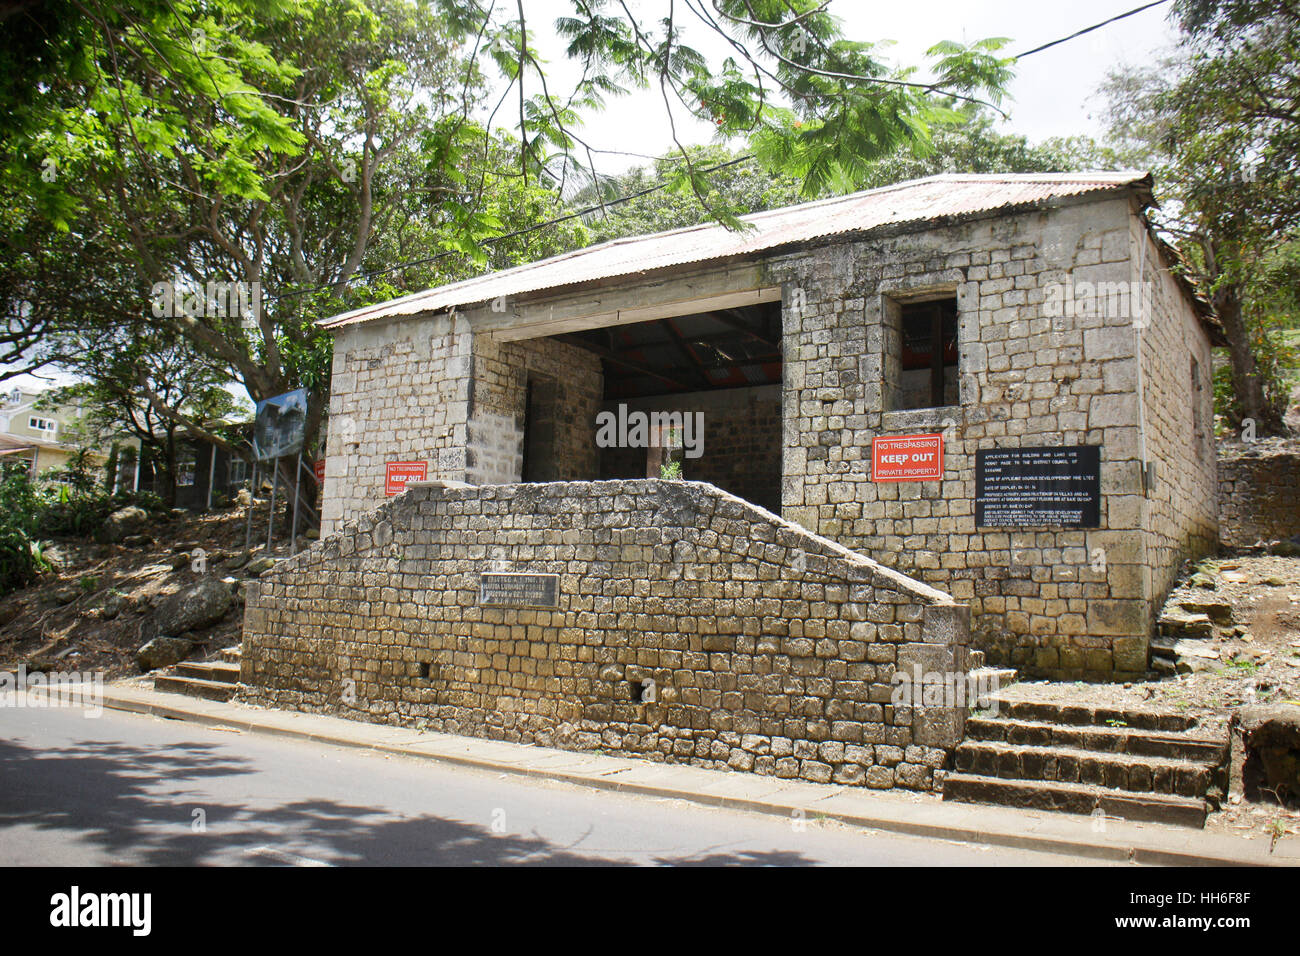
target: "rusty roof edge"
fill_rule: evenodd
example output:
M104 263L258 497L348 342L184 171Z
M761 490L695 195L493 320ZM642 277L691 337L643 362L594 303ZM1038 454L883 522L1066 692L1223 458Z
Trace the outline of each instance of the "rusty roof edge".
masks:
M1042 206L1052 199L1065 200L1086 197L1094 193L1128 187L1137 191L1144 208L1152 203L1153 175L1148 171L1132 170L1124 171L1086 171L1065 173L1001 174L941 174L849 194L740 216L742 222L757 223L797 210L803 211L858 201L867 196L877 196L934 183L1034 183L1068 185L1074 183L1094 187L1056 197L1045 197L1018 203L995 204L954 213L904 219L879 224L868 229L831 232L755 250L755 256L824 239L840 241L851 236L862 236L897 227L932 222L963 220L1001 210L1015 210ZM600 250L630 245L649 240L686 235L719 228L719 223L709 222L672 230L618 238L572 250L551 257L415 292L398 298L364 306L315 321L316 326L330 330L371 321L409 318L430 313L446 313L477 301L472 299L447 307L394 312L395 307L413 303L436 292L446 293L458 288L469 293L475 286L594 253ZM697 265L737 256L722 256L689 260L648 271L657 273L680 266ZM583 285L600 279L590 278L571 283L555 284L525 291L538 292ZM600 278L648 274L646 270L629 268Z

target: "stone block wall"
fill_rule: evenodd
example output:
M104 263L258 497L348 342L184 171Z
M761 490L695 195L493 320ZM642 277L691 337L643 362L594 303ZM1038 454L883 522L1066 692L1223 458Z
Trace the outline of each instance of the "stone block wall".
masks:
M581 480L598 478L599 461L593 431L603 392L603 374L600 359L591 352L550 338L498 343L481 334L474 337L474 363L465 480L475 484L508 483L521 480L526 419L525 406L529 380L547 383L552 407L549 414L553 440L544 451L564 479Z
M783 516L948 592L971 606L973 645L1029 674L1074 679L1132 679L1146 671L1154 563L1165 558L1148 550L1135 332L1130 314L1049 315L1045 303L1052 287L1081 282L1129 283L1136 277L1131 200L1122 197L995 216L801 252L769 261L765 279L783 286L785 449ZM978 448L1101 445L1101 529L981 528L975 525L975 453ZM898 370L896 315L901 302L943 295L957 297L960 405L911 411L891 411ZM869 470L873 436L941 431L946 439L943 481L874 484ZM1186 298L1165 300L1167 329L1151 339L1145 353L1179 344L1180 369L1204 346ZM1191 527L1174 531L1179 546L1196 548L1212 519L1193 501ZM1156 389L1147 396L1152 416L1190 407L1179 389ZM1195 475L1180 493L1213 500ZM1151 363L1151 376L1164 374L1158 363ZM1173 453L1156 440L1157 454Z
M1240 548L1287 539L1300 534L1300 443L1270 440L1249 444L1231 444L1220 446L1218 461L1220 529L1221 542L1227 547Z
M822 782L932 790L963 730L963 706L895 706L896 672L950 675L967 671L968 609L948 596L703 483L634 480L446 488L420 484L265 573L247 599L241 675L245 700L384 722L573 749L589 749ZM524 609L479 604L480 572L553 573L559 575L558 607ZM638 701L642 680L655 681L656 701Z
M1144 590L1130 586L1136 600L1134 612L1150 628L1174 584L1183 561L1211 554L1217 546L1216 469L1213 429L1212 351L1200 324L1140 221L1132 220L1133 273L1150 292L1136 328L1141 346L1141 403L1140 458L1152 464L1148 488L1143 495L1141 481L1130 483L1132 504L1144 511L1146 566L1149 579Z
M465 476L473 337L463 317L421 316L345 327L335 335L326 447L326 468L322 510L322 534L328 534L347 516L360 514L385 499L385 468L388 461L428 461L428 478L462 480Z
M569 479L596 478L598 463L590 429L603 392L601 362L590 352L549 339L502 343L472 331L464 316L417 316L345 327L336 332L327 430L325 491L322 509L322 535L335 530L345 518L360 514L384 502L387 461L427 461L429 480L504 482L520 480L524 437L524 409L529 375L544 377L556 385L556 457Z

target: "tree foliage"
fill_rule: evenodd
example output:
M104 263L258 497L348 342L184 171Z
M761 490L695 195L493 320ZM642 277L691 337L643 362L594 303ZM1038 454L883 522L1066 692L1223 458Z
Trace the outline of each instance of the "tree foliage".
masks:
M1288 298L1270 283L1288 274L1275 268L1278 250L1296 241L1300 215L1300 6L1285 0L1182 0L1175 9L1183 34L1173 55L1152 67L1128 69L1111 75L1104 89L1111 106L1111 136L1133 163L1153 166L1162 203L1156 222L1175 239L1193 279L1214 307L1228 339L1234 399L1224 410L1235 424L1250 418L1265 432L1281 432L1285 399L1280 376L1287 359L1276 337L1280 306Z
M1000 40L937 43L930 51L931 80L888 63L879 44L849 39L818 0L668 0L652 18L618 0L571 0L555 27L582 74L569 89L558 89L537 51L524 5L451 0L53 0L8 11L3 23L12 41L0 60L4 150L0 160L0 292L8 322L0 334L0 357L76 366L85 341L113 341L113 329L144 337L144 355L182 344L202 369L217 369L258 400L298 387L309 387L308 434L315 434L325 407L331 342L313 323L321 317L418 288L570 248L589 239L587 224L575 217L543 230L578 184L598 182L582 123L631 88L657 90L670 117L684 112L715 124L719 138L748 140L763 165L805 196L866 182L873 164L901 149L921 155L933 148L933 129L964 122L962 105L999 102L1011 70ZM679 144L678 163L658 169L711 217L735 226L736 211L761 200L711 182L691 150ZM135 382L157 416L223 445L184 404L147 385L148 373ZM686 40L699 31L724 39L730 54L713 61ZM128 379L117 364L96 371L110 388ZM234 310L223 290L253 290Z

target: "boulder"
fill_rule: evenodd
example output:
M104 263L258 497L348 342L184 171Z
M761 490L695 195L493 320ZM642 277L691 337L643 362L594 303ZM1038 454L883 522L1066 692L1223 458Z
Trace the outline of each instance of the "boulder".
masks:
M1274 799L1279 802L1300 801L1300 706L1289 704L1265 704L1240 707L1233 716L1233 729L1240 737L1244 751L1242 775L1244 791L1247 799Z
M193 650L193 643L185 639L167 636L159 636L149 641L137 651L136 661L141 670L145 672L174 664L184 659Z
M1269 551L1272 555L1288 557L1300 557L1300 534L1291 538L1275 542L1270 546Z
M137 534L149 525L149 514L143 509L136 506L127 506L111 513L105 520L100 530L99 537L105 542L118 542L130 535Z
M229 587L220 580L213 578L204 578L193 585L163 599L155 613L155 620L160 634L176 634L204 628L219 621L231 607L232 597Z
M248 564L244 572L251 577L258 577L275 566L277 559L269 557L263 557L255 560Z
M101 617L106 620L115 618L130 604L127 596L120 592L111 590L104 596L101 608Z

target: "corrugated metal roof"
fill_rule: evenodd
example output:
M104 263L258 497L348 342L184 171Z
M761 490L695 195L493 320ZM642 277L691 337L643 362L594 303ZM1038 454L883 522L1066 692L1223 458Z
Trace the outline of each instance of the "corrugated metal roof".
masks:
M620 276L638 275L671 267L757 253L787 245L907 223L922 222L1022 206L1094 192L1139 188L1149 193L1151 177L1143 171L1026 174L947 174L740 217L754 228L732 233L716 223L614 240L532 263L439 287L320 320L320 326L331 328L390 317L441 311L485 302L493 299Z

